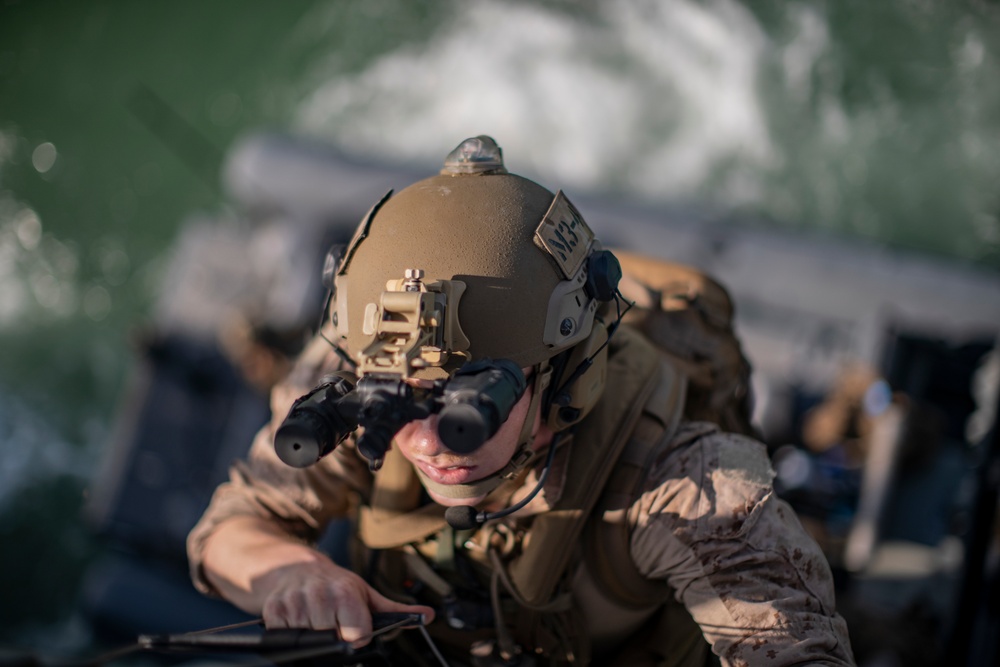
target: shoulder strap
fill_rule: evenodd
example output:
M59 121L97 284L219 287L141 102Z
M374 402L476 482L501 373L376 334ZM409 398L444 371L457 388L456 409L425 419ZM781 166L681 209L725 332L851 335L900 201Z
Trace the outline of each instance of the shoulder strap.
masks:
M445 526L444 508L434 503L419 507L420 483L412 467L399 452L398 448L393 447L387 451L382 468L375 477L371 502L360 508L358 528L358 535L365 546L372 549L382 549L393 548L422 540L436 533Z
M682 376L667 363L649 363L660 356L645 338L624 328L620 331L622 348L609 361L609 385L614 387L580 426L574 440L567 478L573 480L553 509L534 518L522 552L508 564L508 572L522 599L530 605L543 606L550 600L576 550L566 546L576 544L594 513L597 502L623 452L630 448L635 428L646 421L644 413L659 423L678 421L682 410L685 384Z
M633 432L631 440L619 459L588 524L584 539L584 557L586 566L605 596L621 606L633 609L646 609L660 605L671 595L667 583L646 579L635 567L630 550L630 528L628 512L640 492L646 474L655 460L671 442L680 423L687 386L687 379L664 360L665 380L649 402L652 409L646 410Z

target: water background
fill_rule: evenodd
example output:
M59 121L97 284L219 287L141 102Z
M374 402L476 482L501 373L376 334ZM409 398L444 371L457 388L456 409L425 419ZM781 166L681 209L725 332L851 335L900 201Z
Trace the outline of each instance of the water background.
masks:
M97 548L78 515L96 462L107 440L130 361L129 340L151 309L163 273L165 253L185 216L225 208L217 177L226 147L244 133L267 127L318 135L349 151L433 167L460 139L485 132L499 139L510 168L570 192L596 190L643 200L707 202L763 224L847 236L1000 271L1000 5L982 0L942 3L925 0L716 1L525 2L368 0L255 2L169 2L0 0L0 592L0 640L42 645L46 632L71 635L66 623L80 573Z

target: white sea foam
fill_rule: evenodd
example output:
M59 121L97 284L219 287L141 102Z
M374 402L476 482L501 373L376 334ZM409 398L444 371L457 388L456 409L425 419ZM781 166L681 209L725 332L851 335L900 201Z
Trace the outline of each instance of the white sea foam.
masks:
M44 319L63 318L76 311L78 299L77 275L79 264L76 250L45 231L43 221L33 208L15 197L11 192L0 188L0 331L8 330ZM20 140L14 131L0 129L0 178L7 166L14 160ZM47 172L55 162L55 148L43 143L44 148L37 158L39 172Z
M1000 105L989 83L1000 75L1000 59L983 44L990 38L989 25L963 20L962 12L939 8L931 18L904 13L865 14L849 25L840 13L835 33L829 7L819 3L792 3L762 24L746 4L730 0L621 0L574 12L565 7L474 0L455 4L453 18L424 43L408 43L348 75L329 59L305 80L322 82L305 95L295 122L300 129L329 137L344 147L378 157L433 163L464 137L485 132L498 138L511 169L568 189L606 188L662 200L695 199L750 210L803 227L824 227L884 240L936 246L945 253L974 258L998 249L994 179L1000 172L1000 142L989 114ZM913 52L912 62L901 68L888 45L867 63L851 57L854 48L867 48L857 30L877 33L886 27ZM940 241L935 232L944 213L955 233ZM941 30L930 30L919 21L940 23Z
M695 191L725 164L769 165L774 159L774 149L757 89L757 77L767 40L751 13L731 0L703 3L684 1L658 3L633 1L603 5L597 16L573 16L539 6L478 1L459 4L455 20L424 45L405 47L378 60L355 77L332 77L301 105L298 122L305 130L330 134L351 149L414 160L440 160L441 149L477 133L489 132L503 145L510 166L580 187L620 186L654 195L677 196ZM754 191L753 182L740 190Z
M37 213L30 207L14 199L8 194L0 192L0 331L26 327L35 322L64 318L75 313L79 303L78 258L75 248L44 232L44 226Z

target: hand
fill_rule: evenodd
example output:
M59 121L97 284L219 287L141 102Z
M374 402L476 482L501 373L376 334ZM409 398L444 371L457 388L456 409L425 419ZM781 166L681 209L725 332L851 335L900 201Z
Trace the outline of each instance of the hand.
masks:
M343 640L364 646L372 630L371 612L398 612L423 614L428 623L435 614L430 607L399 603L388 599L373 589L358 575L333 563L326 555L292 538L273 523L254 516L236 516L221 522L205 542L202 565L207 579L219 594L250 614L260 614L268 628L338 629Z
M323 558L282 566L262 575L254 584L268 591L262 607L262 615L267 629L284 628L337 629L342 639L354 643L356 647L365 646L372 631L371 612L399 612L423 614L428 623L435 614L429 606L404 604L388 599L373 589L357 574Z

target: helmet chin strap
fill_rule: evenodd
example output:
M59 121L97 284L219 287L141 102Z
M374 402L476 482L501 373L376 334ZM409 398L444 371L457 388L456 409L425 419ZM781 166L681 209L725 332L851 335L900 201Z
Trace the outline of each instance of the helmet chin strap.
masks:
M463 500L478 498L487 495L506 480L514 478L531 458L533 453L532 446L534 439L534 426L541 404L542 395L551 381L552 369L547 360L540 364L536 370L532 387L532 395L519 437L518 445L510 461L498 471L482 479L463 484L444 485L430 479L419 468L415 467L416 472L424 487L438 495L445 498Z

